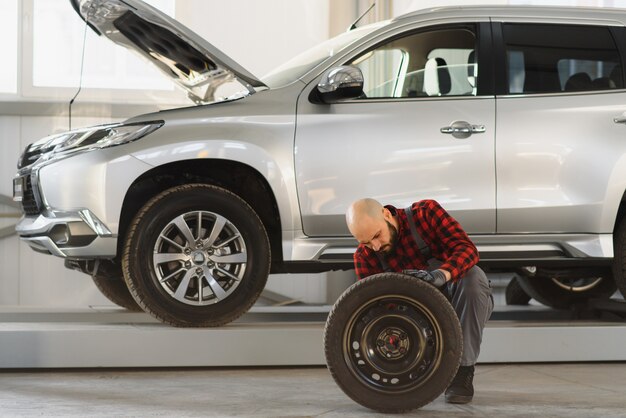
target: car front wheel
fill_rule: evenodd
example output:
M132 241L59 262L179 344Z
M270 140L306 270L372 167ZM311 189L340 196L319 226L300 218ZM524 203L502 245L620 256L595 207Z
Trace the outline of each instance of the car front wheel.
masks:
M204 184L189 184L171 188L151 199L137 214L130 227L123 254L122 263L125 278L130 291L144 310L163 322L176 326L191 327L219 326L234 320L247 311L255 302L266 284L270 265L270 248L267 234L256 212L241 198L220 187Z

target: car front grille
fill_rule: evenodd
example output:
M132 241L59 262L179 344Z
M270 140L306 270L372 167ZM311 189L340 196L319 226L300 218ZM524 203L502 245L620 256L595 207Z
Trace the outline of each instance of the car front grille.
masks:
M22 209L26 215L37 215L41 213L41 209L35 197L35 193L33 189L30 174L25 177L23 196L22 201Z

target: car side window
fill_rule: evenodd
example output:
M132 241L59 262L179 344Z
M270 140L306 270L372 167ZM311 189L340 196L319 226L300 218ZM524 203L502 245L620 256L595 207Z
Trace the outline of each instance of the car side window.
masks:
M509 94L525 94L604 90L622 88L622 72L619 53L608 27L592 26L526 24L503 24L503 33L506 55Z
M359 67L364 75L364 99L381 98L410 98L415 97L476 95L477 89L478 65L476 61L476 40L475 31L466 27L460 28L444 28L414 33L379 46L362 54L347 64Z

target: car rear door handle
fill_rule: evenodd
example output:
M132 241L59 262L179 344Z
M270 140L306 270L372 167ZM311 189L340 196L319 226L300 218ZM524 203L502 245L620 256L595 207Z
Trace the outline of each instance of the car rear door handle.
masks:
M472 125L465 121L455 121L448 126L440 128L440 132L446 134L451 134L456 138L464 139L470 136L475 133L484 133L486 129L484 125Z
M614 117L613 119L614 123L622 124L626 124L626 116L621 116L619 117Z

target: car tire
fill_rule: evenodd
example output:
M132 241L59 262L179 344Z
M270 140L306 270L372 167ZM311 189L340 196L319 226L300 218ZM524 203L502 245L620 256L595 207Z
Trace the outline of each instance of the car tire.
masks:
M399 273L381 273L369 277L354 284L343 293L331 309L324 331L324 349L328 368L336 383L351 399L368 408L386 413L397 413L413 410L429 403L442 394L452 381L458 369L462 352L462 333L457 315L444 295L434 287L416 279Z
M622 295L626 300L626 217L623 217L616 229L614 236L614 259L612 267L614 282Z
M519 281L515 275L509 282L506 287L505 292L505 300L507 305L515 305L519 306L528 305L531 298L524 290L519 283Z
M610 274L608 276L602 277L593 277L577 279L567 279L536 275L518 275L519 284L527 294L538 302L547 306L557 309L569 309L577 305L583 304L588 300L594 298L604 298L609 297L615 292L616 288L615 284Z
M164 323L182 327L206 327L219 326L235 320L250 308L258 298L266 283L270 267L270 249L268 237L263 225L255 211L241 198L225 189L209 184L188 184L170 188L151 199L136 215L130 226L123 253L122 264L125 279L130 291L144 310Z
M125 281L124 281L123 277L111 277L97 274L91 276L94 283L101 293L109 300L115 304L132 312L141 312L142 308L137 303L129 291Z

